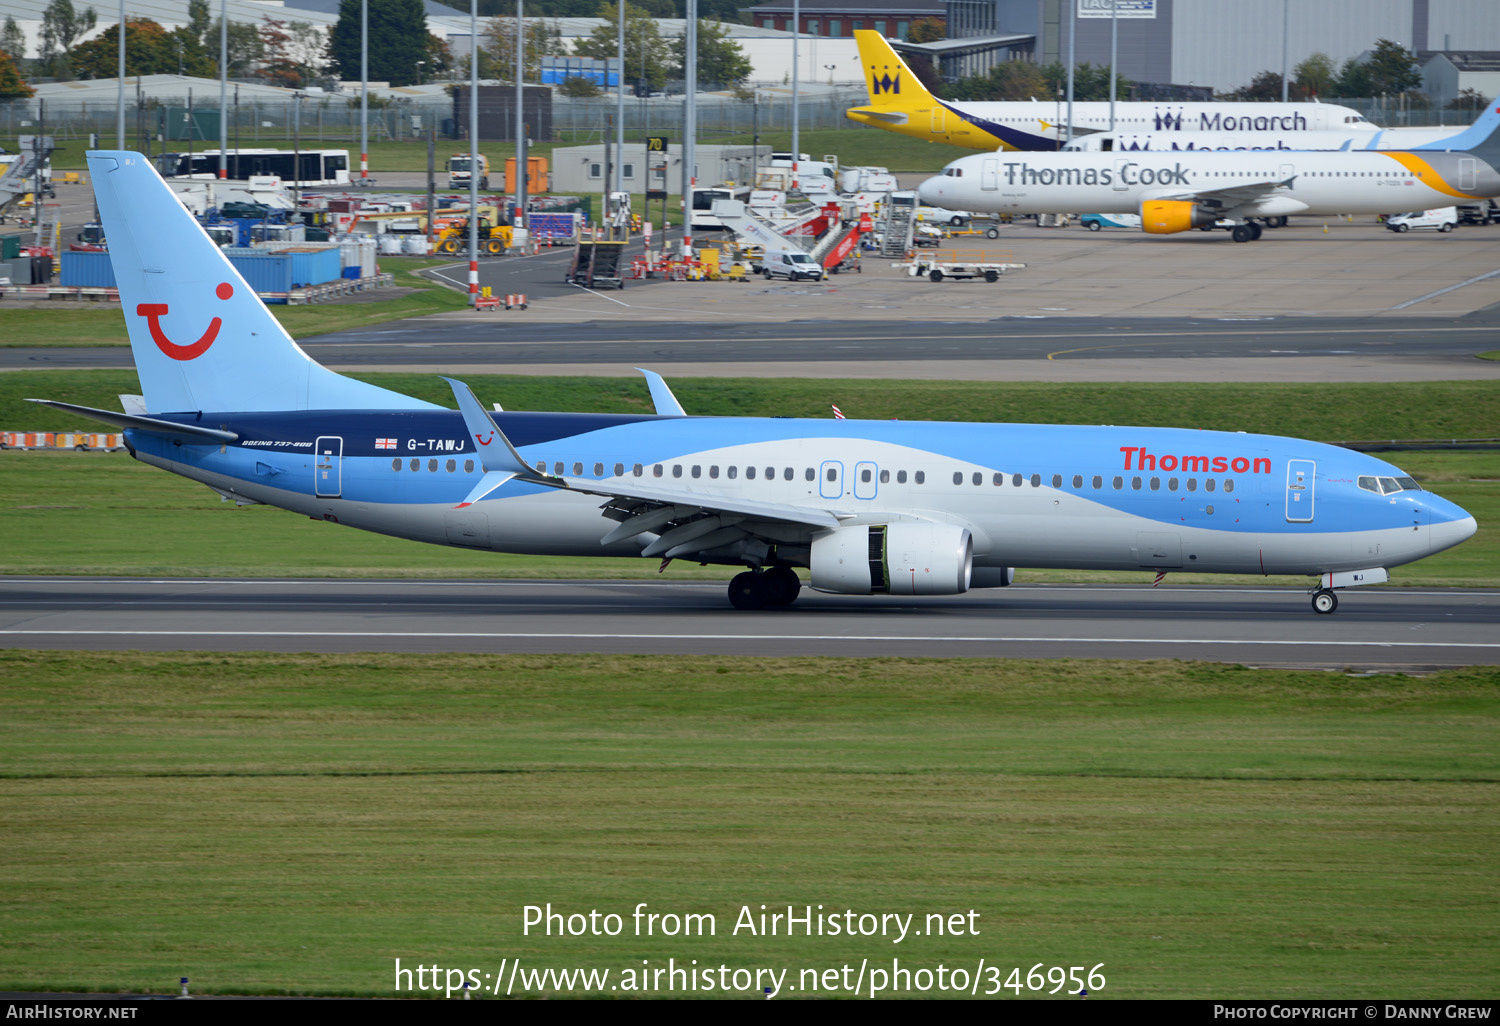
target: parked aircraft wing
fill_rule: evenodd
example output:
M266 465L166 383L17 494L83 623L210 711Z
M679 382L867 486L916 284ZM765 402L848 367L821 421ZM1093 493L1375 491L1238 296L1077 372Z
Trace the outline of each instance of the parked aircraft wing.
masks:
M1234 207L1265 199L1278 189L1291 187L1297 176L1292 176L1283 180L1267 180L1259 182L1243 183L1219 189L1187 190L1152 195L1151 200L1203 202L1216 202L1226 207Z

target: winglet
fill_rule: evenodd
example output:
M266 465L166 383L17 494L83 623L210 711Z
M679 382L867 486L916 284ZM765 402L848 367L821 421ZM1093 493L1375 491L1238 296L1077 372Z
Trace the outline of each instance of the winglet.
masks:
M528 465L465 383L445 377L453 391L469 433L474 439L486 477L479 484L483 485L491 473L506 474L533 483L554 486L564 486L561 480L540 473ZM500 481L488 486L486 493L505 482ZM472 495L466 502L478 500ZM492 444L497 440L502 444L498 446Z
M686 416L685 411L665 381L658 373L640 368L635 368L645 376L656 414L660 416Z

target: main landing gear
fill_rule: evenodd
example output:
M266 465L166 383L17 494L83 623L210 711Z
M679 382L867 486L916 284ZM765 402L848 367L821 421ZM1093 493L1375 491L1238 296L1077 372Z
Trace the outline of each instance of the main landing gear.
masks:
M801 588L801 580L791 568L784 566L774 566L764 570L745 571L732 578L728 588L728 595L731 603L736 609L751 610L790 605L797 598Z
M1255 222L1245 222L1234 227L1231 231L1232 240L1237 243L1242 243L1257 240L1262 236L1262 226Z

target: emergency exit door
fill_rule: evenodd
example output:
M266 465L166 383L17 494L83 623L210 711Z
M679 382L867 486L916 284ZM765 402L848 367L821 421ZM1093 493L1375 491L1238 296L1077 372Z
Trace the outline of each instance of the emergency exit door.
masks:
M1288 462L1286 494L1286 520L1290 522L1311 522L1314 517L1314 500L1315 462L1308 460L1294 460Z
M338 436L319 436L315 443L315 497L339 497L341 492L342 437Z

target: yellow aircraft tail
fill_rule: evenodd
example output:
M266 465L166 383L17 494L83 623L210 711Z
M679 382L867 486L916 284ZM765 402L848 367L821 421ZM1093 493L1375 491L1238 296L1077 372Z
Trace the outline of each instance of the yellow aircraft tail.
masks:
M922 108L924 113L930 111L934 99L921 82L879 32L861 29L854 32L869 97L869 106L849 109L846 114L851 120L909 134L925 136L930 133L924 128L916 133L902 128L916 122L917 108Z
M955 108L942 102L931 93L880 33L872 30L856 30L854 34L864 74L869 100L868 105L846 109L846 117L858 123L933 142L942 142L975 149L993 151L1005 145L999 138Z

